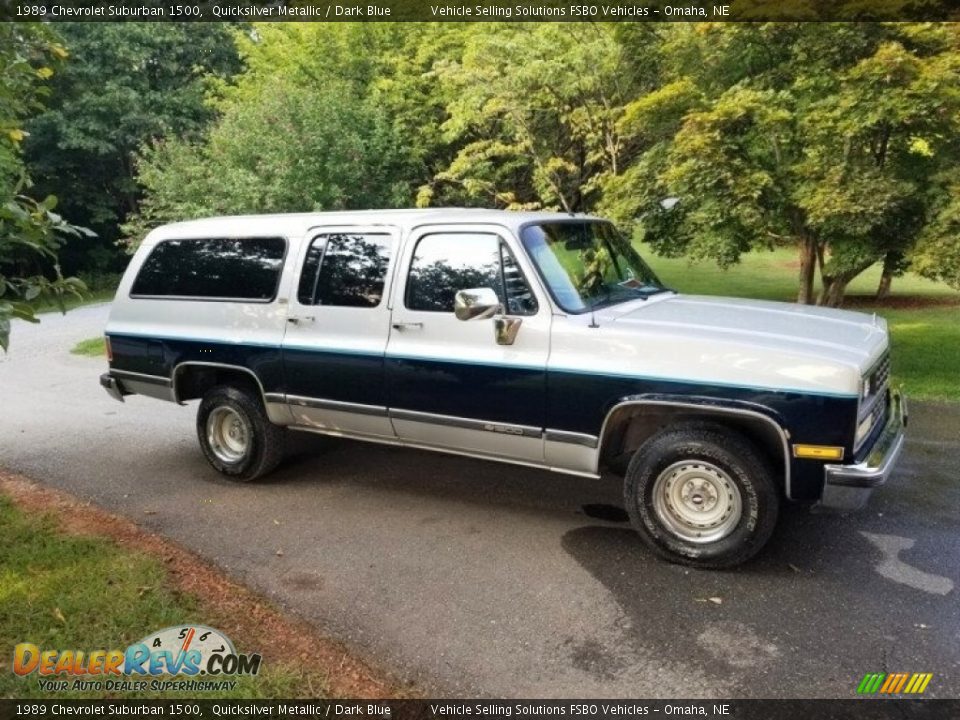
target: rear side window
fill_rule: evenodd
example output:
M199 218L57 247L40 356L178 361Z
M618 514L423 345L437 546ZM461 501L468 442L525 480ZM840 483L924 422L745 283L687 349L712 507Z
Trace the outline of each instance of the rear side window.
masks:
M132 286L131 296L152 297L167 297L226 300L269 301L275 297L286 251L286 240L278 237L263 238L223 238L170 240L159 243L148 256Z
M301 304L349 307L374 308L381 302L392 249L392 237L385 234L358 234L323 234L313 239L307 252L298 287L298 299Z

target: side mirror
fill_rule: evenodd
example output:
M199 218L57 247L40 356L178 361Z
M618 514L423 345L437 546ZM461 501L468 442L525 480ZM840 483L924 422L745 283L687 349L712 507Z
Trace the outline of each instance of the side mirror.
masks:
M455 295L454 310L456 318L463 321L479 319L489 319L501 311L500 301L495 291L489 287L459 290Z

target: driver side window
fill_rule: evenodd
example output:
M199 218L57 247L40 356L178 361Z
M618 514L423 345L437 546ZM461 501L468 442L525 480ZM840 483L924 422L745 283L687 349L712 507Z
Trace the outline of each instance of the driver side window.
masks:
M411 264L406 288L405 305L410 310L453 313L455 293L460 290L488 287L495 291L509 314L528 315L535 313L537 308L536 301L516 261L500 237L494 234L469 232L427 234L418 241Z

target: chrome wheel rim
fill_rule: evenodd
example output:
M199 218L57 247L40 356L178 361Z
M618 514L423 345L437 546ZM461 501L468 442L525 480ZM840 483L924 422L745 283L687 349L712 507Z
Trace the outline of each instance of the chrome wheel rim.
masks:
M222 406L214 409L207 418L207 438L209 447L215 456L220 460L227 463L235 463L243 459L247 453L249 446L249 434L246 426L238 412L231 408Z
M656 479L653 489L653 506L659 520L672 534L685 541L700 544L715 542L729 535L740 521L742 514L742 500L740 490L729 474L714 464L697 460L687 460L670 465Z

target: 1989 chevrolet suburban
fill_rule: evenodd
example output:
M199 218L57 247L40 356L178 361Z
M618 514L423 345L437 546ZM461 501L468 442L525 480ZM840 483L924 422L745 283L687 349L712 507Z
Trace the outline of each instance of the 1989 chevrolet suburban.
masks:
M604 470L623 474L626 506L635 529L656 552L670 560L706 567L734 566L758 552L775 528L781 498L853 510L887 478L903 444L904 406L900 394L889 388L889 339L884 321L868 315L776 303L684 296L666 288L610 223L596 218L556 214L444 209L230 217L172 224L152 231L136 253L120 285L107 327L109 369L100 382L117 400L134 393L179 403L200 399L197 427L201 448L213 468L236 481L258 479L279 464L287 428L499 460L595 478Z

